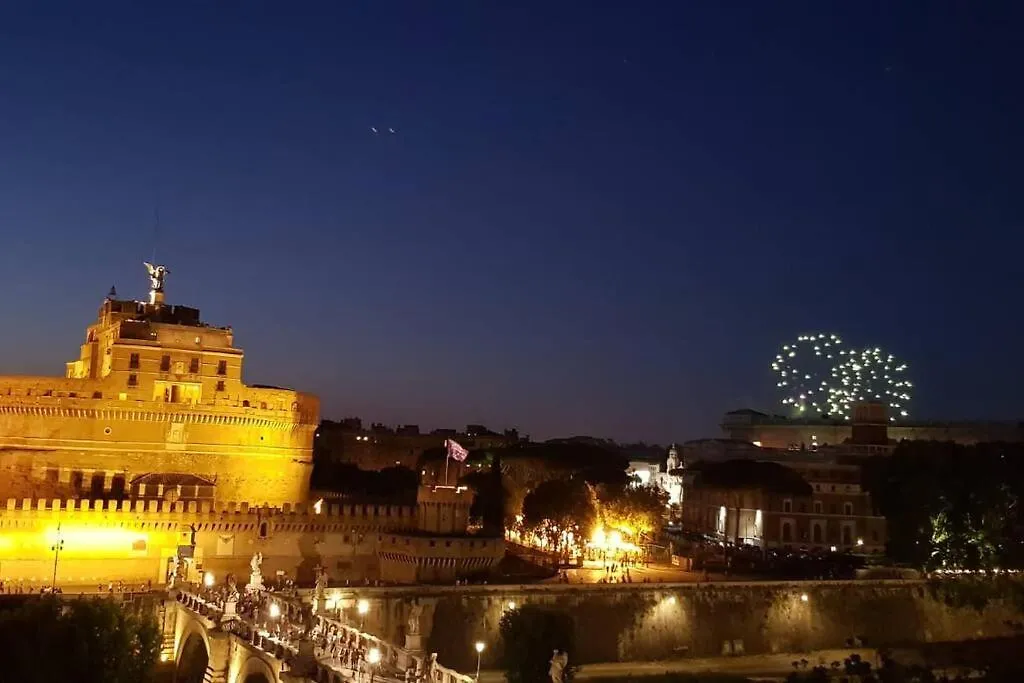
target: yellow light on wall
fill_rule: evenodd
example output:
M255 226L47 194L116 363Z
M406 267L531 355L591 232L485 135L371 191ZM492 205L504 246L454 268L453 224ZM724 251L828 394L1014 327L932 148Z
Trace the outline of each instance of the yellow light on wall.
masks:
M314 503L313 507L314 513L319 515L322 511L323 499L321 498Z
M371 648L367 654L367 661L372 665L376 665L380 662L381 658L381 651L375 647Z
M270 602L269 613L270 617L274 619L279 618L281 613L280 606L275 602Z
M42 535L45 546L51 546L61 540L65 541L65 550L70 553L80 552L99 553L110 551L120 553L128 551L145 552L148 545L148 533L123 529L106 529L76 525L62 524L59 534L56 525L45 529Z
M369 609L369 605L368 600L362 599L357 602L357 611L360 615L364 615L368 613Z
M215 582L215 578L213 572L207 572L204 574L203 581L204 585L208 588L212 588Z

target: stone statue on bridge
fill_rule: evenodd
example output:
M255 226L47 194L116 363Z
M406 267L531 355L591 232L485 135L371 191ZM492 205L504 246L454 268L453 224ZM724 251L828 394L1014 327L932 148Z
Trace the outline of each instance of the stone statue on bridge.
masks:
M167 590L173 589L178 578L180 563L180 559L176 553L171 559L167 577Z
M326 569L322 566L318 566L316 569L316 573L314 593L315 597L319 601L325 600L327 590L329 583L329 578Z
M254 593L264 590L261 566L263 560L261 552L257 552L253 556L250 562L250 580L245 590L249 593Z
M407 622L406 635L411 636L415 636L420 635L421 621L423 610L423 606L418 600L414 600L410 606L410 610Z
M553 653L552 659L550 661L549 676L551 679L552 683L563 683L565 670L568 665L568 655L565 651L560 651L556 649Z

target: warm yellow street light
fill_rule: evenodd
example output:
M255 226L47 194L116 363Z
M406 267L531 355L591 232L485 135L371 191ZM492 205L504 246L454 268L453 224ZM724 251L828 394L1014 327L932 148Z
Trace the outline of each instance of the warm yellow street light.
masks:
M208 571L204 574L203 579L204 586L208 588L212 588L215 582L215 578L213 573Z
M371 672L370 683L373 683L377 667L381 659L381 651L376 647L372 647L367 654L367 661L371 667Z
M360 616L360 630L362 631L364 628L365 620L365 616L369 610L369 605L368 600L362 599L357 602L357 611Z
M271 602L269 608L269 614L271 618L275 619L280 617L281 611L280 606L275 602Z
M481 662L482 653L485 648L485 643L482 641L477 641L474 646L477 654L477 662L476 675L475 680L479 681Z

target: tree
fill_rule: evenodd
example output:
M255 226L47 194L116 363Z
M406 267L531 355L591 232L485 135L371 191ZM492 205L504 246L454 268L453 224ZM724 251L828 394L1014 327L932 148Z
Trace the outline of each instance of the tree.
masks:
M662 528L669 494L657 485L644 485L627 487L606 500L601 500L601 511L605 526L632 534L637 539L643 536L656 537Z
M109 599L62 601L50 596L27 599L18 606L0 612L0 642L5 643L4 679L30 683L49 683L53 681L71 681L83 683L145 683L152 680L160 646L160 634L153 617L131 613Z
M582 543L588 531L593 527L596 516L595 498L592 490L586 482L579 478L550 480L539 485L525 497L523 507L524 525L527 529L546 536L552 548L561 551L565 551L566 534L572 533L577 544Z
M571 616L565 612L534 605L525 605L504 613L499 624L500 638L498 658L499 667L504 670L507 683L549 683L549 663L555 650L568 652L570 665L563 670L563 681L571 683L578 667L573 666L575 625Z

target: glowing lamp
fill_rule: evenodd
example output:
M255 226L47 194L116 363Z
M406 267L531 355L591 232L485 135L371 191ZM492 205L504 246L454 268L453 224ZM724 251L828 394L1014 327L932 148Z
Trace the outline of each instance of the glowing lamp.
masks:
M205 572L203 579L203 584L208 588L212 588L215 582L215 578L213 572Z
M475 644L475 651L479 654L483 652L485 648L485 643L481 641L477 641Z
M509 601L507 604L507 609L510 610L514 610L518 607L515 601Z
M372 665L376 665L380 662L381 658L381 653L378 648L374 647L369 650L367 654L367 661Z
M863 546L864 544L864 542L862 538L858 538L856 542L856 545L859 546Z
M800 600L805 603L809 600L808 596L806 593L802 593L800 597Z
M368 600L362 599L357 602L357 611L360 615L364 615L368 613L369 609L369 605Z
M280 617L281 611L280 606L275 602L271 602L269 608L269 613L270 617L275 619Z

